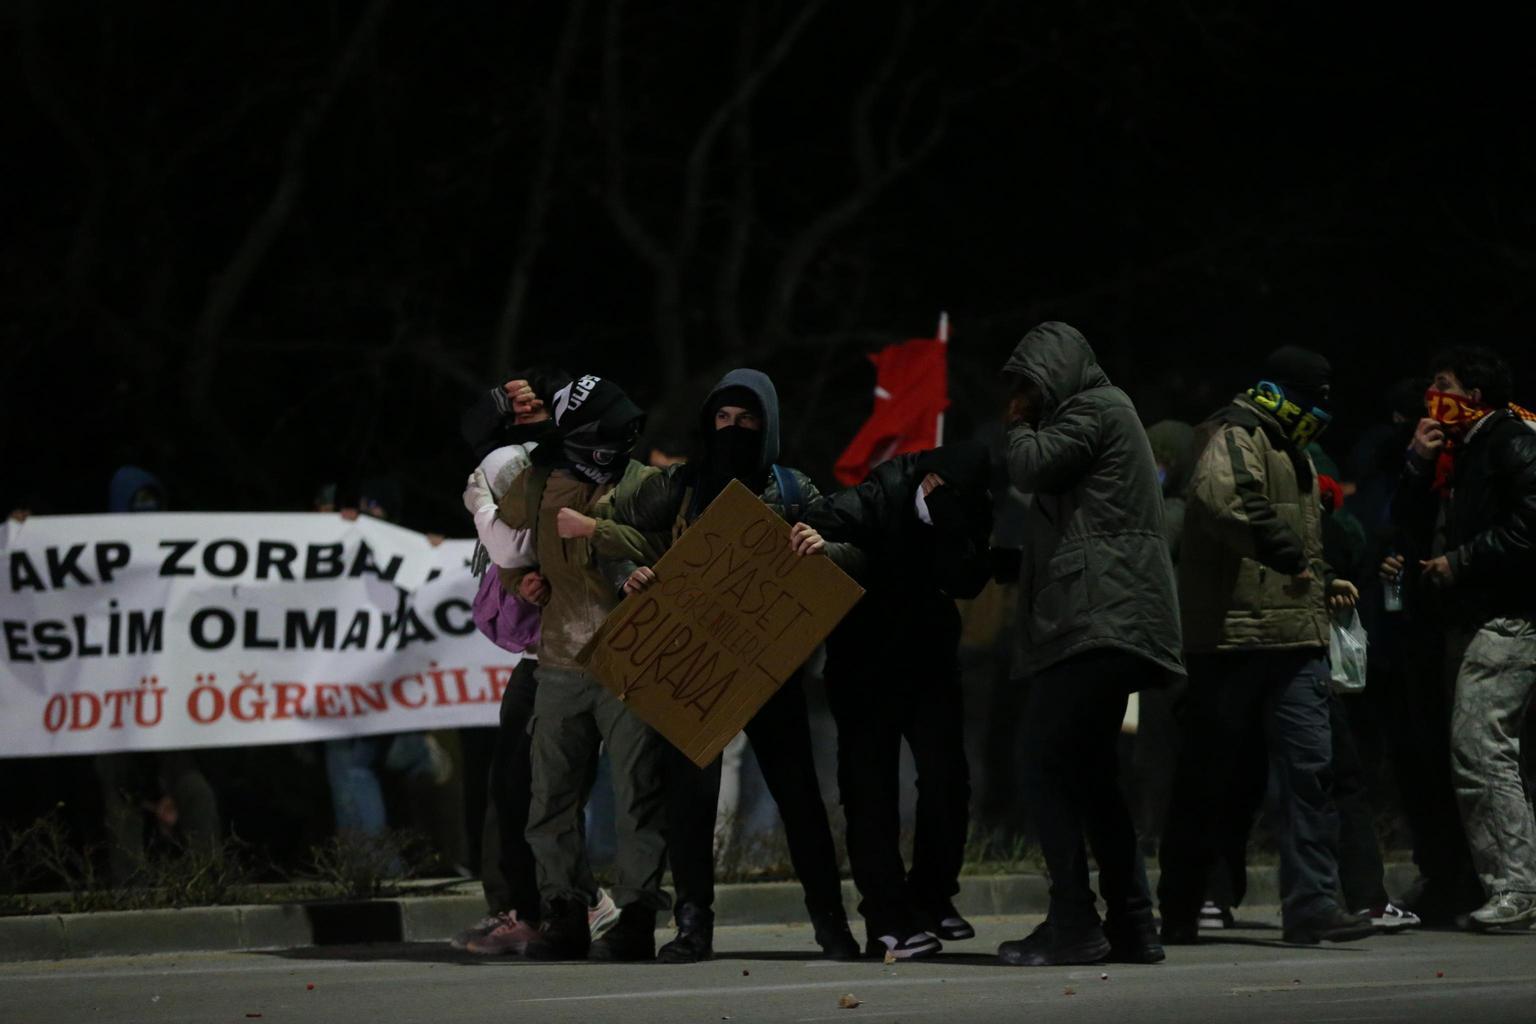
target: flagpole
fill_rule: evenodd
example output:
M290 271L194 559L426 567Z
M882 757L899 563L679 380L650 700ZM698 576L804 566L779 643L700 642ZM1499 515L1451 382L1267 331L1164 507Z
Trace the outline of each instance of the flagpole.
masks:
M947 346L949 339L950 325L947 311L940 312L936 338L943 344ZM945 414L942 410L938 413L935 433L935 447L942 446L944 437ZM947 390L947 371L946 373L946 392Z

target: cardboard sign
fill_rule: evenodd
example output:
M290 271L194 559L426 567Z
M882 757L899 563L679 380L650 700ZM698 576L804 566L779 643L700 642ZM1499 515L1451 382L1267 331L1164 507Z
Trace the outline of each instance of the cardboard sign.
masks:
M733 480L653 567L658 580L642 593L629 595L609 616L585 653L588 671L701 768L709 764L788 678L797 670L863 594L863 590L826 556L797 556L789 547L790 526L740 483Z

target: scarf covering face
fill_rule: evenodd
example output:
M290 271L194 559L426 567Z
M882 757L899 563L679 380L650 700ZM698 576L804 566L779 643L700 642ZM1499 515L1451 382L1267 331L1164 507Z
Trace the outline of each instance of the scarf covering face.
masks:
M644 412L614 382L589 374L567 382L553 393L548 402L557 442L540 444L533 459L541 464L569 469L596 483L607 483L622 473L645 420Z
M1331 421L1331 415L1318 404L1309 400L1300 393L1290 394L1278 384L1264 380L1248 391L1248 395L1255 404L1269 413L1278 421L1285 436L1296 448L1301 449L1313 442L1326 430Z
M1475 402L1468 397L1430 388L1425 392L1424 401L1428 417L1443 426L1448 438L1460 439L1472 425L1494 411L1492 407Z
M1446 496L1450 494L1454 483L1455 449L1475 425L1497 410L1490 406L1474 402L1470 398L1430 388L1424 394L1427 417L1443 426L1446 436L1446 441L1436 460L1435 476L1432 486L1436 493ZM1507 407L1510 413L1530 426L1536 427L1536 413L1512 402Z

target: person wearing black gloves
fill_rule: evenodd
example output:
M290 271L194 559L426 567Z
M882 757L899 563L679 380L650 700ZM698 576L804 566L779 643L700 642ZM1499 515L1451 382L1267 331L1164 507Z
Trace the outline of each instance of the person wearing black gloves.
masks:
M634 572L625 589L634 591L655 581L651 565L677 533L695 520L733 478L744 484L793 524L801 509L817 502L820 493L805 474L774 464L779 452L779 403L772 380L757 370L739 369L726 374L701 406L693 456L646 479L636 491L615 496L611 521L563 510L562 532L569 537L591 536L599 554L622 556L635 546L660 539L650 561ZM804 694L797 674L775 693L744 728L769 791L779 809L794 869L800 880L818 944L830 959L850 959L859 956L843 906L836 851L816 775ZM714 827L721 780L720 760L701 770L675 747L667 746L669 854L677 897L677 936L658 951L658 960L670 963L695 962L713 957ZM804 523L795 523L791 542L799 555L825 554L845 568L856 553L841 545L828 545Z
M970 788L964 749L959 661L960 619L954 600L976 597L992 573L987 543L991 531L990 462L986 446L972 441L894 458L877 466L859 486L836 493L807 512L806 521L831 541L849 542L864 554L867 567L858 575L867 593L828 639L827 698L838 729L838 784L847 822L847 847L867 932L867 953L910 960L939 952L942 941L971 939L976 933L953 905L966 842ZM913 754L918 792L912 866L907 871L899 848L900 745L904 738Z
M1153 928L1150 897L1133 824L1117 780L1119 732L1131 692L1169 683L1184 674L1173 570L1163 531L1163 504L1154 455L1131 399L1109 381L1084 337L1066 323L1044 322L1026 333L1003 368L1011 381L1006 460L1012 485L1031 497L1020 583L1017 672L1028 684L1021 744L1040 842L1052 881L1048 919L1028 937L999 947L1002 962L1028 966L1094 962L1105 957L1148 964L1165 958ZM1098 883L1108 912L1101 928L1087 870L1084 832L1100 869Z

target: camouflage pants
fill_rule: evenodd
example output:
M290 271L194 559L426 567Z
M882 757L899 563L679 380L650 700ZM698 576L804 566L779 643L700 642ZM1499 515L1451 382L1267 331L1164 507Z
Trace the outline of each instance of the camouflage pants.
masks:
M1455 677L1451 724L1452 767L1457 797L1475 869L1489 893L1507 890L1536 894L1536 820L1520 774L1520 738L1526 711L1536 687L1536 624L1524 618L1495 618L1474 632L1452 633L1447 654Z

